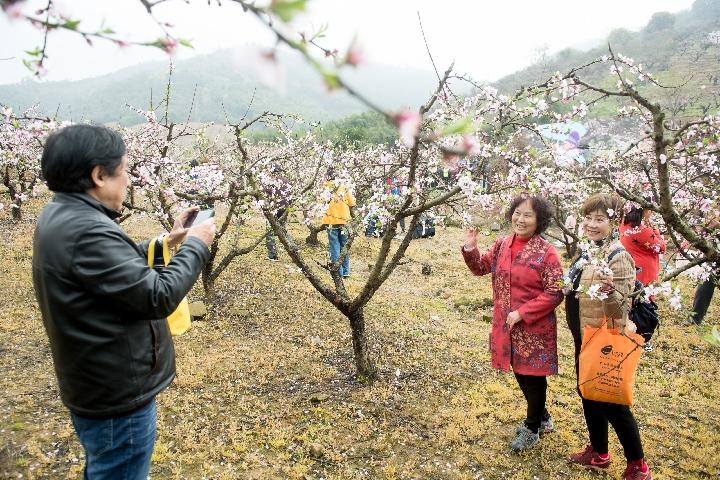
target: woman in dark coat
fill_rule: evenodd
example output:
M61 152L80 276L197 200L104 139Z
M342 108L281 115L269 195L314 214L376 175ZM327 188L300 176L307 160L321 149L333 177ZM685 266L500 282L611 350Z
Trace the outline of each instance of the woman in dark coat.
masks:
M552 420L545 407L547 384L546 376L556 374L558 370L556 317L553 310L563 301L560 286L562 269L556 249L540 235L549 225L551 220L551 206L543 197L522 195L512 201L506 215L512 224L513 234L496 240L489 250L482 255L477 248L477 229L467 229L462 254L469 269L476 275L492 274L494 306L493 322L490 337L491 363L494 368L506 371L512 369L527 402L527 416L525 421L516 431L517 435L511 444L512 450L523 450L533 447L539 440L539 434L554 430Z

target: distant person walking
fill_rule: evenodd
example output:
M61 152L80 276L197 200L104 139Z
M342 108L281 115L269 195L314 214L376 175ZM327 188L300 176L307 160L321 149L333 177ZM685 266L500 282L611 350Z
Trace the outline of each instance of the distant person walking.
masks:
M284 175L282 168L277 165L272 165L270 169L271 174L271 178L269 182L265 184L263 189L266 196L270 202L277 207L273 214L283 228L287 225L289 210L292 198L292 190L288 180ZM275 236L269 222L267 222L266 244L267 254L267 258L272 261L278 260L277 250Z
M340 258L341 253L349 238L350 234L350 227L349 222L354 216L355 200L350 190L339 182L335 177L335 171L331 168L327 170L326 178L325 189L330 192L331 197L327 208L322 220L322 224L326 226L328 237L330 259L332 263L337 262ZM340 263L339 270L340 277L347 278L350 276L350 255L348 251L343 257Z
M396 203L400 201L401 195L403 191L399 177L395 176L387 177L386 184L387 184L386 191L388 193L394 197L394 202ZM399 225L403 234L405 231L405 217L401 217L399 221ZM399 232L395 235L398 236Z
M470 271L477 276L492 273L494 309L490 340L491 364L493 368L505 371L512 369L527 404L526 419L516 430L516 436L509 446L517 451L531 448L540 440L540 434L553 431L553 421L546 407L547 376L558 373L556 316L554 310L563 300L559 284L563 273L557 250L540 235L551 224L552 207L543 197L522 195L514 199L505 214L512 224L513 234L498 238L486 253L478 251L476 228L466 230L462 255Z

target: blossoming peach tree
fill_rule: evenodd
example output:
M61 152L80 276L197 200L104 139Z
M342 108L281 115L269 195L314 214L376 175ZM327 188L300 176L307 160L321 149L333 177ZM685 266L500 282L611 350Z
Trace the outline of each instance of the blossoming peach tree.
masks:
M239 156L228 138L241 137L249 124L262 120L267 114L253 120L231 125L223 125L214 138L209 138L207 133L211 125L192 126L188 123L175 124L166 119L159 121L154 110L146 111L136 110L146 120L141 125L123 130L130 162L131 187L125 206L127 211L123 219L135 214L147 215L162 225L166 230L171 228L179 211L191 205L217 209L218 228L210 251L210 258L202 272L201 279L206 296L211 296L217 279L237 257L250 253L264 238L264 232L251 241L243 240L243 230L256 209L251 190L245 189L244 171L251 166L255 158Z
M43 185L41 179L40 163L44 141L48 134L63 123L39 115L33 108L16 115L11 108L0 106L0 176L3 189L0 193L0 211L9 209L12 217L16 221L22 219L22 207L27 200L42 191Z

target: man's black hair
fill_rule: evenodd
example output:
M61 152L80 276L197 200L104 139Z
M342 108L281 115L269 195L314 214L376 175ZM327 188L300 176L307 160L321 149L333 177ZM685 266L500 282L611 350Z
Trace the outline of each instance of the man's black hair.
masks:
M42 175L50 190L58 192L83 192L95 186L90 175L95 166L100 166L106 175L113 177L126 151L126 146L120 134L106 127L83 124L78 124L65 127L51 134L45 142L41 163Z
M511 221L514 211L519 205L526 201L529 201L533 210L536 215L536 227L535 234L540 235L550 226L552 219L552 205L542 196L524 193L514 198L506 212L506 220Z

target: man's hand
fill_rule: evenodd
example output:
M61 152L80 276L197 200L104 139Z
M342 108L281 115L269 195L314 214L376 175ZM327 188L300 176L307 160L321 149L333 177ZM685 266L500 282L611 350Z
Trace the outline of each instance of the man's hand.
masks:
M182 227L191 213L196 212L200 210L198 206L193 206L183 211L176 219L172 229L168 237L168 245L172 248L174 248L181 244L185 239L189 230L189 229Z
M211 246L214 240L216 228L215 223L214 217L208 219L197 225L195 225L189 229L187 229L187 235L189 236L198 238L202 241L209 247Z
M474 250L477 246L477 236L478 232L476 228L466 228L464 234L464 240L465 238L464 246L464 250L469 251Z
M506 323L509 329L512 329L514 326L516 324L522 320L522 318L518 311L517 310L509 313L506 320Z

